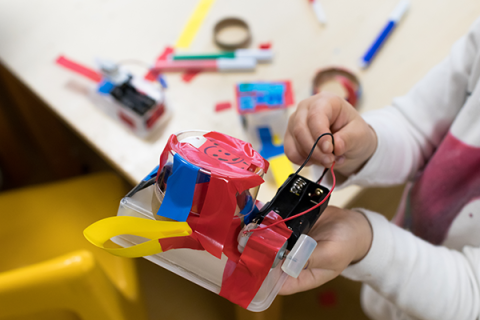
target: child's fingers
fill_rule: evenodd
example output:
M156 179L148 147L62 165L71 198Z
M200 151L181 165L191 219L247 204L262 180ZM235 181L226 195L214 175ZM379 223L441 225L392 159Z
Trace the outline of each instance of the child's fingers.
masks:
M314 101L312 103L310 107L310 112L307 121L307 123L312 134L315 138L325 133L335 133L341 130L351 122L352 118L350 114L351 108L345 100L340 98L337 96L329 94L323 94ZM332 153L334 150L333 143L331 137L326 137L321 140L320 147L323 153L328 154ZM335 153L337 153L337 141L335 141Z
M298 153L303 156L304 161L305 160L313 147L316 139L313 138L311 133L307 124L307 120L309 116L309 112L307 108L298 108L295 114L295 118L289 121L289 134L294 141ZM319 148L315 148L313 155L312 153L311 161L313 162L320 163L323 159L324 155Z
M284 150L285 154L289 160L293 163L300 165L303 163L306 157L298 151L298 148L295 141L291 135L286 135L284 141Z
M338 276L343 269L349 264L351 260L349 248L345 248L343 243L329 240L320 241L307 262L304 269L296 279L291 278L282 286L281 294L289 294L314 288L320 286Z
M331 133L330 129L331 125L330 120L328 115L329 111L324 109L328 109L328 107L319 106L315 108L310 109L306 122L310 133L314 141L323 134L327 133ZM332 153L333 149L332 140L330 136L325 136L318 142L318 147L323 154L328 154Z
M338 156L344 155L353 149L357 145L360 143L365 143L365 141L357 141L362 138L362 133L361 135L362 128L357 121L352 121L336 133L335 137L337 142L335 148L335 154Z
M335 144L335 148L334 150L335 156L342 156L345 154L346 150L345 139L344 141L343 136L341 132L338 132L334 134Z
M337 272L331 270L319 269L313 269L307 268L302 270L297 278L288 277L286 281L279 292L280 295L288 295L303 291L309 290L317 287L329 281L338 276Z

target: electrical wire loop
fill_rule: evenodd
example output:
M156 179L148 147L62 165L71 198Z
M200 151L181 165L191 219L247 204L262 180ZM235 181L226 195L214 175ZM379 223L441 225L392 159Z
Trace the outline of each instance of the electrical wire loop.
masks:
M289 178L278 191L275 196L270 202L265 209L263 207L261 211L266 212L267 215L271 210L270 208L272 203L274 203L277 198L282 192L284 188L288 185L291 180L297 178L298 174L304 167L310 159L317 145L321 138L328 135L331 137L334 151L335 147L334 138L332 133L324 133L317 138L309 154L301 166L297 170L294 174L289 177ZM330 168L333 180L332 186L329 192L322 201L310 208L293 216L288 217L271 224L264 227L257 228L249 231L244 231L244 235L250 232L255 232L263 230L296 218L305 214L321 206L330 196L336 185L336 180L333 169L335 164L335 160ZM317 180L317 184L320 183L328 170L326 167L320 178ZM252 221L257 223L259 221Z

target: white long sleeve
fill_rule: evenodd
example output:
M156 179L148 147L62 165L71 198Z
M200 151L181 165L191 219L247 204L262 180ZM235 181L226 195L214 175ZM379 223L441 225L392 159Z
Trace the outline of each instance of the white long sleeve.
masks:
M377 151L358 174L350 176L344 185L355 183L366 186L399 184L409 180L415 180L414 186L410 191L398 222L403 226L412 228L416 235L389 222L381 215L360 208L372 225L373 241L370 251L362 261L347 268L342 274L348 278L364 282L368 286L364 288L362 302L367 314L374 319L448 319L461 320L480 319L480 232L480 20L477 20L468 34L454 45L450 55L436 67L405 96L394 100L392 106L365 114L364 118L376 131L378 139Z
M402 319L402 312L414 319L431 319L439 320L456 319L479 319L480 309L480 248L466 247L460 252L440 246L435 246L394 225L386 220L383 216L366 210L362 210L369 220L372 226L374 238L371 249L365 258L360 262L347 268L342 274L350 279L364 282L379 293L378 299L384 298L394 304L390 307L382 301L375 306L367 306L366 309L374 319ZM393 312L397 314L396 318L391 318Z

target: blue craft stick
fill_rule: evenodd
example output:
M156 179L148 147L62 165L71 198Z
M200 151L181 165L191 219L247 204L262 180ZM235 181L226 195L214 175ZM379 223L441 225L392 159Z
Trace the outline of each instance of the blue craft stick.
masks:
M391 14L387 23L374 42L362 58L360 62L360 67L365 68L369 66L375 56L381 48L392 32L401 19L404 14L407 10L409 6L409 0L401 0L397 5L394 10Z

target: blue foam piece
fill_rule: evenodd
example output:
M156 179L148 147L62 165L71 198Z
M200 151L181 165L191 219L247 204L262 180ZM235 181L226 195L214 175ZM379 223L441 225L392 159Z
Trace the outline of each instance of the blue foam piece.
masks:
M268 159L279 155L284 154L284 145L276 146L273 143L273 138L271 134L270 129L267 127L260 127L262 128L258 128L258 132L261 143L261 147L260 154L263 158Z
M106 80L103 80L99 85L97 90L99 93L106 94L110 94L110 92L114 89L115 85L112 83Z
M253 198L250 194L247 194L247 201L244 207L240 212L240 214L245 215L249 215L252 211L255 206L254 207Z
M259 212L259 210L255 204L253 207L253 209L249 214L244 216L244 224L246 225L250 223L256 217Z
M174 158L172 173L168 179L167 186L164 199L157 213L158 215L178 221L185 222L191 210L195 187L199 170L199 167L191 164L186 161L179 155L175 153Z

